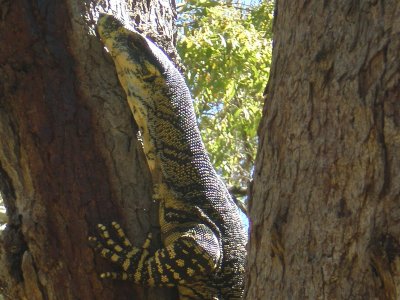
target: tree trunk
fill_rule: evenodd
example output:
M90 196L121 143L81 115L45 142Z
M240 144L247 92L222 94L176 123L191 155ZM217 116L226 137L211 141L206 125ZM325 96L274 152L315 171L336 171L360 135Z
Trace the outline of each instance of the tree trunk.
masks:
M400 299L400 59L400 1L372 1L341 0L335 1L291 1L277 0L274 33L273 65L267 89L263 120L259 129L260 145L255 171L250 208L252 222L248 268L249 274L247 299Z
M112 5L106 1L49 0L43 1L7 0L0 4L0 188L7 210L9 221L1 239L1 255L0 284L3 294L10 299L174 299L175 291L137 287L132 284L99 279L98 273L115 268L95 255L87 243L87 236L95 231L97 223L107 224L114 220L121 223L134 243L141 245L148 231L153 230L157 238L158 214L157 205L151 201L151 181L140 145L136 137L136 127L116 75L113 62L94 33L94 26L98 9L126 16L123 2ZM155 39L167 45L168 51L173 54L175 1L129 1L131 16L140 28L157 35ZM153 250L160 245L159 239L154 238Z

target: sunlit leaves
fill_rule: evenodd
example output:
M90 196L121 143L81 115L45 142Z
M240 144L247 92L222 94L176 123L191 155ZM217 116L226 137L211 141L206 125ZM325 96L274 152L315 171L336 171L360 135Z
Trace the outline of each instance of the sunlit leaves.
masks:
M189 0L179 4L179 14L180 38L177 46L187 69L186 76L193 95L196 99L195 105L199 118L200 129L205 143L215 167L229 185L239 187L246 187L251 175L257 147L256 131L261 117L262 103L262 93L268 78L272 49L271 31L273 4L269 2L264 2L256 6L244 6L237 3L217 1Z

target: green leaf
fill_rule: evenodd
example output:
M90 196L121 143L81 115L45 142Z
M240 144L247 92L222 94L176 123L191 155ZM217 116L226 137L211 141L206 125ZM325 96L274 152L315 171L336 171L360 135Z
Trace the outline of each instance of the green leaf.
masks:
M235 5L227 5L225 1L188 0L179 9L178 23L179 28L178 50L187 69L186 73L188 84L195 99L195 109L198 114L199 126L207 149L218 173L223 176L227 184L245 188L251 175L257 146L257 130L262 110L262 94L268 79L272 50L272 27L273 5L272 1L264 1L245 9L235 2Z

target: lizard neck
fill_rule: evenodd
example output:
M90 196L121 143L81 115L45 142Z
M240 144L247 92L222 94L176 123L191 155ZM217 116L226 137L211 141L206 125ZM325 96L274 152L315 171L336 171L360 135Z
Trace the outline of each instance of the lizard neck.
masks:
M133 114L135 120L140 130L143 144L143 148L145 156L152 178L153 184L160 184L163 182L162 178L162 174L160 164L160 158L156 155L155 142L151 137L149 132L148 123L148 119L149 115L146 107L144 107L143 102L139 101L134 97L128 97L128 103L131 110Z

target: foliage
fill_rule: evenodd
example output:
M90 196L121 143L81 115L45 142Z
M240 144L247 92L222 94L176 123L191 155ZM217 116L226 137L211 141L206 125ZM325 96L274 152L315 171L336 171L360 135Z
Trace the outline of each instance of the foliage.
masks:
M257 146L257 128L261 117L262 105L262 93L268 79L272 47L271 29L272 23L273 3L267 1L254 6L248 6L230 1L187 0L179 5L179 18L178 23L181 33L178 43L178 48L187 71L186 76L193 95L196 100L195 105L199 119L199 124L205 144L215 167L229 185L238 188L246 188L252 172Z

